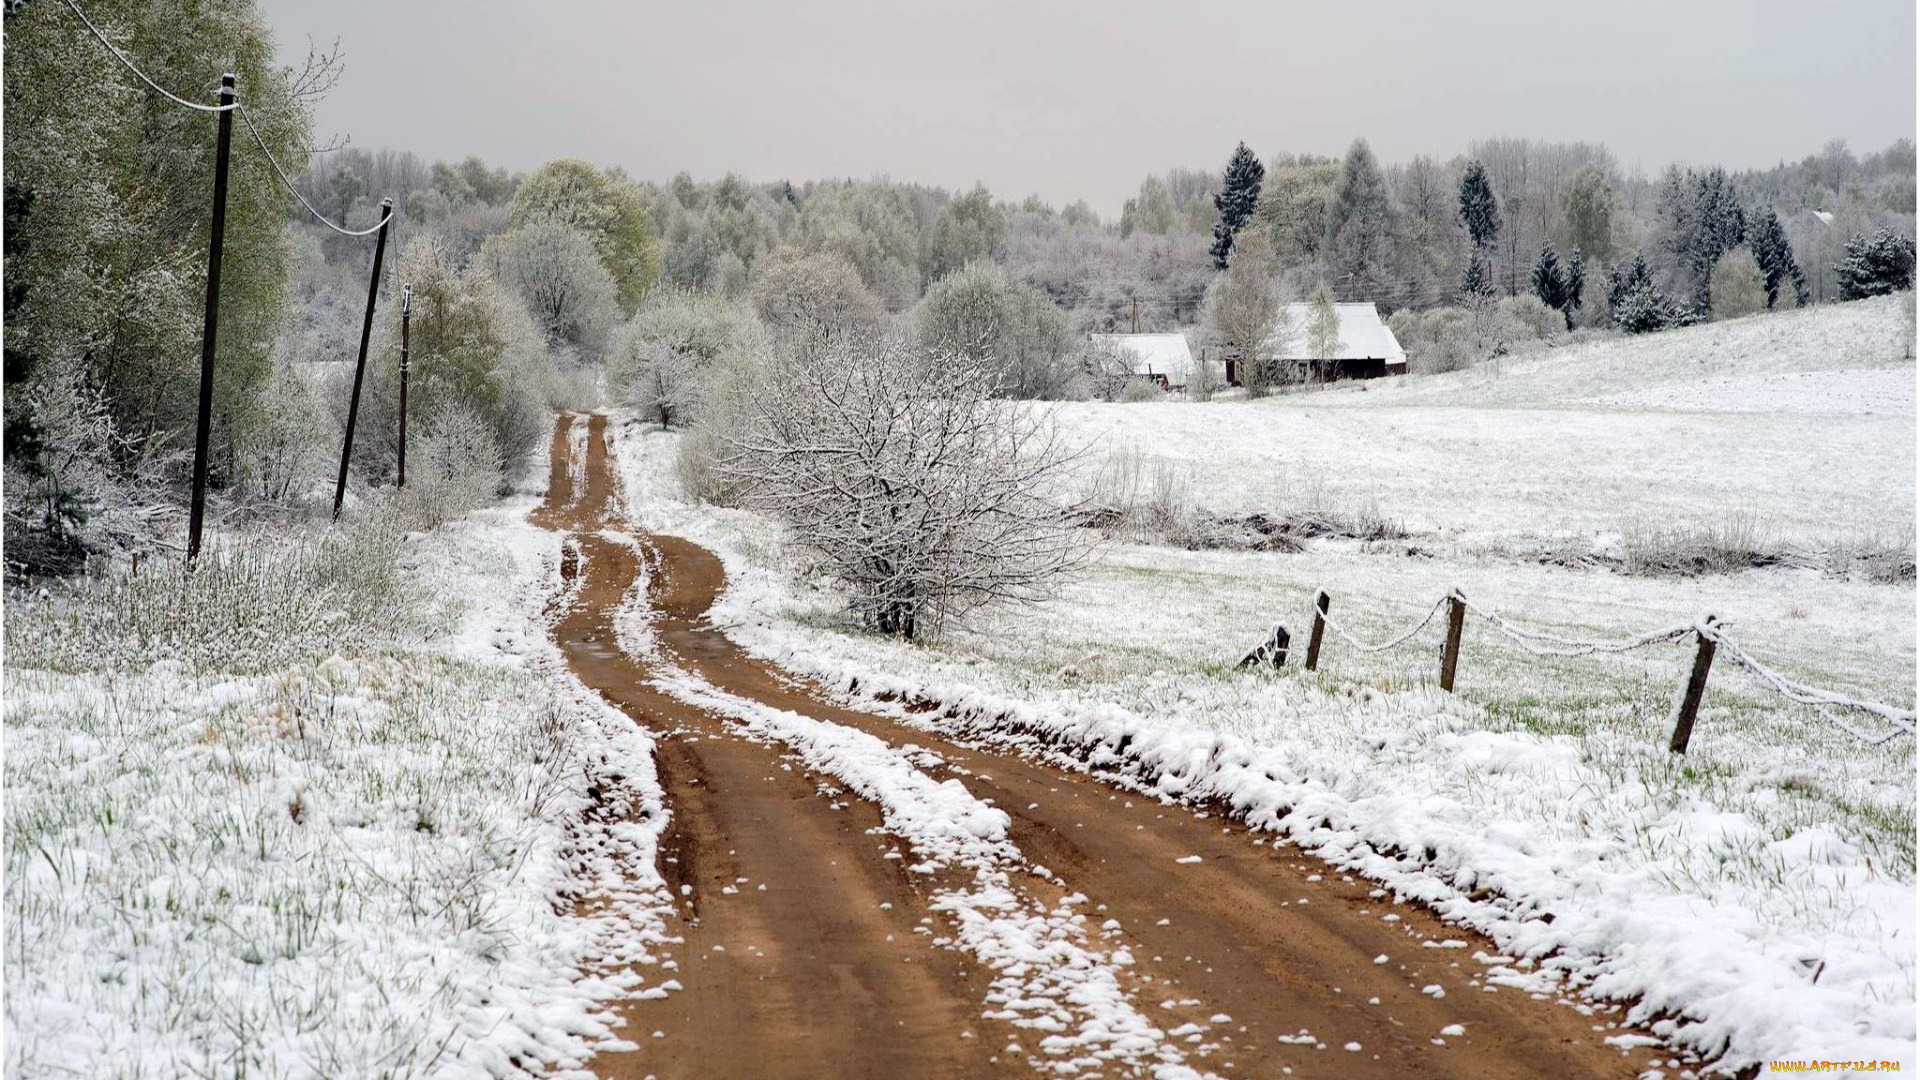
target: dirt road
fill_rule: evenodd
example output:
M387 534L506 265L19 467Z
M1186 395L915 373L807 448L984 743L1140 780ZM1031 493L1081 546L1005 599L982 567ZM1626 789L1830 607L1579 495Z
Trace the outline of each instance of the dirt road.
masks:
M684 990L625 1008L636 1053L604 1055L594 1063L604 1077L915 1077L1032 1075L1036 1033L983 1017L990 973L961 952L932 947L923 928L936 880L910 873L877 828L880 812L771 746L653 686L650 664L677 667L736 697L933 750L944 763L926 767L1012 815L1011 839L1025 858L1047 866L1120 934L1134 961L1121 975L1138 1008L1169 1033L1191 1069L1230 1076L1453 1077L1630 1077L1658 1061L1645 1049L1628 1055L1601 1040L1624 1032L1607 1016L1482 983L1473 953L1497 951L1486 939L1444 924L1420 908L1370 896L1371 885L1215 817L1129 795L1078 772L951 742L836 703L820 689L747 655L705 619L726 578L716 556L682 539L648 534L620 521L603 417L588 418L584 440L563 416L552 445L550 492L534 521L572 535L581 587L553 631L576 674L659 736L659 766L672 818L662 873L683 897L676 978ZM614 611L645 569L659 656L644 664L615 646ZM1020 888L1051 890L1036 877Z

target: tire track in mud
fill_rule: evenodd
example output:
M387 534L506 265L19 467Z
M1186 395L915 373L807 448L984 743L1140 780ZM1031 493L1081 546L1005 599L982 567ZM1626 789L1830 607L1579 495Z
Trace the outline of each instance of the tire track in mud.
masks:
M672 1020L665 1047L643 1046L630 1073L607 1055L603 1075L918 1076L1032 1074L1032 1066L998 1050L1013 1029L980 1019L989 974L955 953L929 948L912 930L927 908L927 886L882 857L877 811L861 800L830 798L774 749L743 739L717 718L653 687L643 666L616 647L611 614L636 578L647 580L651 635L661 656L724 694L928 750L915 759L1012 816L1009 837L1022 854L1089 899L1082 910L1133 956L1125 981L1139 1008L1190 1051L1193 1068L1234 1076L1451 1077L1629 1077L1665 1058L1642 1050L1629 1055L1601 1041L1628 1029L1509 987L1489 988L1472 954L1497 951L1487 939L1441 922L1424 909L1375 896L1371 885L1214 817L1116 789L1078 772L952 740L838 703L828 692L748 655L706 619L726 577L715 555L685 540L636 531L609 539L615 485L602 417L591 417L585 468L568 459L567 420L556 434L550 497L534 520L573 533L585 568L580 598L554 631L580 677L662 737L659 763L674 821L662 874L694 891L678 994L629 1008L633 1040ZM780 917L712 895L734 878L770 875L810 892L805 905ZM869 915L820 937L823 921L866 905ZM777 964L732 959L750 945ZM894 969L910 967L926 977L907 985ZM820 965L840 962L841 975L820 979ZM821 990L848 1000L821 1003Z

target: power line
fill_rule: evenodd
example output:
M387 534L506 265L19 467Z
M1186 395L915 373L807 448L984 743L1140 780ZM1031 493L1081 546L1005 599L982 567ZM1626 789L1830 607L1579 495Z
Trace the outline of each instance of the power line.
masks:
M66 5L81 21L95 38L102 44L125 66L156 92L178 104L191 109L212 113L222 113L239 107L238 101L223 105L211 105L190 101L167 90L156 82L137 66L117 47L106 36L72 0L62 0Z
M108 49L123 65L155 91L181 106L203 112L222 113L238 109L256 144L282 183L308 213L323 225L344 236L357 237L369 235L377 231L386 223L384 219L365 229L352 230L333 223L312 206L289 178L272 153L244 103L237 99L226 105L208 105L187 100L167 90L146 74L99 29L74 0L62 1L80 20L95 39Z
M379 230L386 222L384 217L373 225L361 230L351 230L334 223L319 212L307 201L276 160L251 117L249 110L241 106L240 115L245 122L257 145L282 183L308 213L323 225L344 236L357 237L369 235Z

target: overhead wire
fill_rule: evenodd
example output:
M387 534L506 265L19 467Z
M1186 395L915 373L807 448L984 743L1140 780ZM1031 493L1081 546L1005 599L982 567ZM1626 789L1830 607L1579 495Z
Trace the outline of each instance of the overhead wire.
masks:
M382 220L364 229L353 230L332 222L309 203L277 161L243 101L237 99L224 105L210 105L189 100L171 92L148 75L119 48L104 33L73 0L61 0L83 24L92 36L129 70L153 90L174 103L193 110L217 114L237 110L249 129L254 141L281 182L307 212L323 225L344 236L361 237L377 232L391 214L383 214Z

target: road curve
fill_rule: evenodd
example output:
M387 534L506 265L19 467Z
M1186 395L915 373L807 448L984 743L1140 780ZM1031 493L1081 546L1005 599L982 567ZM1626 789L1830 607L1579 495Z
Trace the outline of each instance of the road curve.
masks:
M646 533L619 520L604 417L561 418L552 445L549 495L532 520L572 535L582 584L553 631L575 674L659 737L658 759L672 820L661 871L684 897L677 994L624 1007L637 1053L604 1055L594 1063L604 1077L1031 1076L1034 1065L999 1050L1020 1032L981 1017L988 975L961 954L930 947L913 929L926 914L926 882L904 872L867 831L880 821L870 804L822 795L821 781L771 747L741 737L723 721L651 687L647 667L616 647L612 614L645 569L654 636L664 659L738 697L933 750L947 765L932 770L1012 815L1011 839L1027 859L1050 868L1104 920L1117 920L1135 963L1125 971L1138 1008L1168 1029L1193 1023L1191 1067L1228 1076L1433 1077L1437 1078L1632 1077L1663 1058L1643 1049L1628 1054L1601 1041L1624 1032L1605 1016L1479 982L1475 951L1497 952L1489 940L1443 923L1421 908L1372 897L1370 885L1219 818L1128 794L1076 771L948 740L839 703L820 688L746 654L705 618L726 579L715 555L683 539Z

